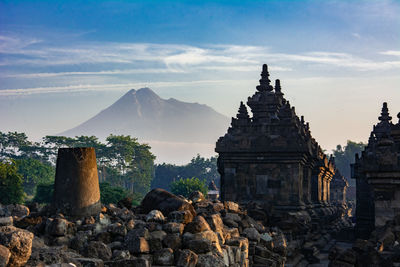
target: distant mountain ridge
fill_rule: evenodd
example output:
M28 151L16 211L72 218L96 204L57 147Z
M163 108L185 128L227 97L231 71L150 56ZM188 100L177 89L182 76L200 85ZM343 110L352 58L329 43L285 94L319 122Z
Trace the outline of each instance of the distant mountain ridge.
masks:
M129 135L139 138L139 140L150 140L168 142L205 143L215 143L219 137L224 134L229 124L229 118L219 113L210 107L202 104L182 102L173 98L168 99L164 99L159 96L149 88L142 88L138 90L132 89L110 106L76 127L59 134L68 136L87 135L94 135L100 138L104 138L111 134L120 134Z

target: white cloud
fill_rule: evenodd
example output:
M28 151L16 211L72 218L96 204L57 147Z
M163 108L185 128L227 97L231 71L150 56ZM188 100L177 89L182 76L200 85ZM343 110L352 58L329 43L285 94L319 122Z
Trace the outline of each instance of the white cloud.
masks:
M398 51L394 50L388 50L390 51L386 51L379 53L381 54L391 56L400 56L400 51L396 50Z
M24 88L10 89L6 89L0 90L0 96L17 96L37 94L59 93L74 92L96 91L100 91L119 90L125 91L129 88L158 87L182 87L199 84L227 84L232 82L232 80L198 80L196 81L182 81L170 82L166 81L152 82L134 82L130 83L110 84L93 84L61 86L43 87ZM252 82L249 80L234 80L237 82Z

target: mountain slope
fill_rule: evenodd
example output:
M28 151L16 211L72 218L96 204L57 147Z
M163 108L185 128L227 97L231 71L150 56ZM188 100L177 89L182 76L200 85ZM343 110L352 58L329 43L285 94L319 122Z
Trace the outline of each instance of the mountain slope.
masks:
M61 133L60 135L70 136L83 135L94 135L100 138L104 138L111 134L119 134L130 135L145 141L188 142L205 143L214 144L219 136L224 135L229 123L229 119L206 105L184 102L171 98L166 100L161 98L149 88L144 88L137 90L132 89L113 104L85 122L74 128Z

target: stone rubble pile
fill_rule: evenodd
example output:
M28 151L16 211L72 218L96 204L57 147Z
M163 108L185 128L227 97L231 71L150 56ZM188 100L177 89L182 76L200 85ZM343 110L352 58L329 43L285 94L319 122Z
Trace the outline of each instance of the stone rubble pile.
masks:
M283 266L286 260L287 248L287 241L282 231L275 227L268 227L263 221L253 219L238 203L206 200L200 192L193 193L189 200L176 196L162 189L153 189L144 199L139 207L130 209L112 204L103 206L101 212L94 216L79 218L66 217L62 214L52 214L47 207L40 209L34 206L28 208L21 205L0 206L0 266L85 266L196 266L200 267L213 266Z
M400 215L397 215L393 220L387 221L384 227L380 227L371 232L369 240L357 239L352 245L352 247L345 249L335 246L331 251L329 255L330 262L330 266L341 266L345 267L360 266L400 266Z

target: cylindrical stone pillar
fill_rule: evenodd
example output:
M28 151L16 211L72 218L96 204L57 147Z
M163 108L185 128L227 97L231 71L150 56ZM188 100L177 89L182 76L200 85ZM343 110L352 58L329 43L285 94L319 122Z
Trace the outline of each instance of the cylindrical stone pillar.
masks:
M54 208L67 215L76 216L87 216L96 214L101 211L100 194L95 149L91 147L82 147L78 148L60 148L58 151L58 155L56 167L56 173L53 203Z

